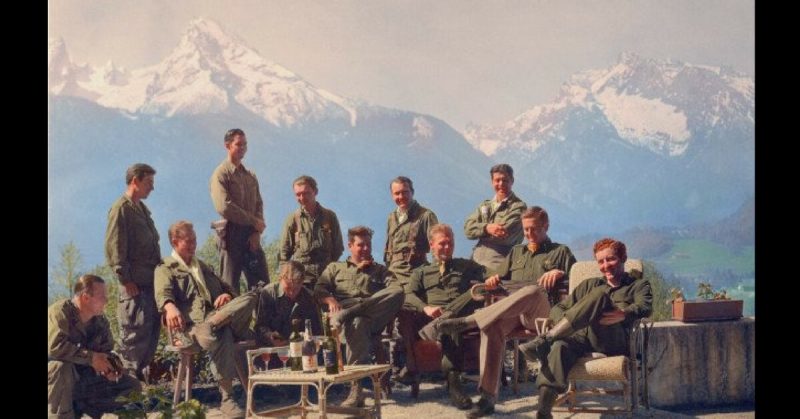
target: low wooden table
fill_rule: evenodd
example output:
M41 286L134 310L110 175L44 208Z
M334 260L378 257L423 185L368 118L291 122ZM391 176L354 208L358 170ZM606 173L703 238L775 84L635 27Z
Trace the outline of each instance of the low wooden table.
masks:
M246 413L247 417L262 417L283 416L299 412L304 419L308 412L319 412L319 418L327 418L327 413L339 413L357 415L370 415L376 418L381 418L381 394L380 377L390 369L389 364L380 364L376 365L346 365L344 371L334 375L325 374L324 367L315 373L306 373L284 369L275 369L251 373L248 384ZM374 406L361 408L349 408L338 406L328 406L326 394L331 385L353 381L370 376L372 380L374 392ZM253 389L258 385L301 385L301 394L299 402L293 405L257 412L253 411ZM316 387L319 399L317 404L311 403L308 398L308 385Z

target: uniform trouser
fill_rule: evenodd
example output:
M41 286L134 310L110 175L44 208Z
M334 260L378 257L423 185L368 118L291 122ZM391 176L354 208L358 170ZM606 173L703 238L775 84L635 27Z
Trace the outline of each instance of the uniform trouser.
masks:
M263 249L260 247L254 251L250 250L249 237L256 231L250 226L239 225L229 221L226 226L224 240L219 240L221 280L231 286L236 295L240 293L239 286L241 274L245 273L248 289L254 289L259 281L269 283L268 267Z
M305 269L304 277L304 281L303 285L313 294L313 290L315 286L317 280L319 276L327 265L318 264L311 262L302 262Z
M543 385L551 386L557 391L561 392L565 391L568 385L567 380L568 373L579 357L588 352L601 352L610 356L626 354L628 341L626 330L622 323L606 326L599 325L597 321L601 316L603 312L614 308L614 304L606 292L610 289L606 287L597 287L564 313L564 317L568 319L576 332L566 338L558 340L552 344L547 361L550 372L541 371L537 378L537 388ZM556 321L561 319L551 319Z
M497 269L499 265L506 261L506 256L510 253L511 246L490 246L479 242L474 248L471 259L481 265L485 266L488 270L493 271Z
M342 300L341 305L345 308L349 308L355 305L360 304L351 321L344 325L343 334L348 352L347 361L349 365L370 363L370 348L374 335L379 334L395 316L402 306L405 295L401 287L388 287L365 299L352 299Z
M451 370L463 371L464 349L461 334L443 334L440 339L443 354L442 363L442 371L446 373ZM399 331L402 339L407 348L413 347L414 342L419 340L418 332L424 326L433 320L422 312L404 309L399 312ZM453 316L465 316L473 313L478 306L477 302L472 300L468 290L445 306L444 311L452 310ZM414 355L407 352L406 357L408 370L413 373L418 371L414 359Z
M207 333L209 329L204 328L192 327L189 334L194 337L201 348L210 352L211 359L215 366L217 373L216 379L234 379L237 374L237 361L241 365L244 360L242 354L238 354L236 342L240 340L252 339L253 335L250 325L257 298L257 292L249 292L232 300L220 308L207 314L205 321L218 312L231 317L230 323L219 328L215 331ZM239 376L244 384L246 377L246 372L244 377ZM239 365L238 370L246 371L243 366Z
M73 363L50 360L48 364L48 419L72 419L76 416L73 407L73 401L81 411L93 417L99 417L104 413L110 413L122 407L123 403L116 402L115 398L119 396L125 396L132 392L141 390L141 383L133 377L126 375L121 376L118 382L108 380L102 376L96 374L93 368L87 365L77 365Z
M160 315L156 306L153 286L138 285L139 293L133 297L129 296L124 286L119 288L119 299L117 309L117 316L120 332L120 338L119 351L125 367L139 373L150 364L155 354L160 333Z
M480 355L480 380L479 387L484 391L496 396L499 389L499 376L502 370L502 363L504 358L506 337L520 326L530 330L535 330L535 318L547 317L550 308L546 291L537 285L530 285L522 288L508 296L489 306L475 312L472 316L476 321L481 332Z

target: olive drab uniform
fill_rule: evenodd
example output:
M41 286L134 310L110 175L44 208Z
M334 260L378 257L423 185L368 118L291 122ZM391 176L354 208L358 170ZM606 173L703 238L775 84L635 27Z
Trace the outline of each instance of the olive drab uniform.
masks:
M116 397L123 396L141 389L141 382L128 375L123 375L115 382L97 374L91 366L93 352L109 353L113 348L114 343L108 320L102 315L93 317L86 323L81 322L78 308L71 300L65 299L54 302L48 309L48 418L72 419L82 412L98 418L104 413L111 413L122 407L123 403L115 402ZM79 412L75 411L74 407L78 408Z
M395 316L404 303L404 291L384 265L373 263L362 270L349 258L343 262L333 262L328 265L320 276L314 288L314 297L321 303L324 298L333 296L344 309L359 305L351 320L343 324L343 336L347 345L347 364L370 364L370 346L373 335L380 333Z
M155 267L160 261L159 235L147 206L141 201L134 203L128 196L124 195L113 204L108 213L108 222L105 238L105 252L106 262L111 268L117 280L123 285L119 290L119 299L116 313L120 332L119 352L126 368L132 370L141 377L155 355L160 331L160 320L154 297L153 284ZM124 287L129 282L136 283L140 294L130 297Z
M577 359L587 352L601 352L609 356L627 354L630 328L634 320L648 316L652 313L653 297L649 281L624 273L619 287L612 288L604 278L592 278L581 282L569 296L550 310L549 318L556 323L566 317L575 332L565 338L557 340L552 344L547 361L551 374L540 373L537 378L536 386L548 385L560 393L567 389L567 375ZM597 322L603 312L615 308L621 308L625 313L625 321L608 326L602 326Z
M225 221L212 223L212 227L217 231L220 256L220 265L221 279L230 286L235 296L239 295L239 284L241 275L244 271L248 289L252 289L260 282L269 283L269 277L267 264L263 249L260 247L254 251L250 249L249 238L256 231L255 226L259 221L263 221L263 201L260 194L258 180L254 173L241 164L237 167L227 157L214 171L209 182L210 195L215 209Z
M444 312L452 313L450 317L465 316L471 314L483 304L471 298L470 290L473 284L483 283L486 276L486 268L472 260L453 258L445 264L442 270L437 262L431 262L414 270L406 290L406 299L404 307L420 313L430 321L424 314L424 306L440 306ZM444 372L453 371L463 371L463 351L461 335L457 334L442 334L441 341L443 352L442 367ZM404 332L404 336L412 337L410 333Z
M499 379L502 368L502 360L505 354L505 340L508 335L521 327L535 331L535 318L547 317L551 306L557 303L568 294L568 272L576 260L573 254L567 246L553 242L547 237L533 252L527 244L514 246L505 261L500 264L498 274L502 281L502 286L512 294L473 314L475 320L481 333L480 360L480 388L496 396L498 392ZM565 274L548 294L545 288L537 286L537 281L544 273L554 269L563 270Z
M210 352L211 359L217 369L217 379L232 379L237 375L235 341L251 339L254 335L249 328L257 298L257 292L251 291L233 299L218 309L214 309L214 303L220 295L227 293L233 296L231 287L217 276L209 266L195 257L189 267L173 252L172 256L165 257L155 272L156 301L160 310L164 311L164 305L168 302L174 303L186 321L185 329L201 348ZM225 327L212 327L210 333L208 328L197 328L198 325L219 314L230 320ZM194 268L199 273L200 279L193 272Z
M472 255L472 259L490 269L496 269L497 265L503 262L513 246L521 243L524 235L521 224L521 215L527 207L526 203L521 200L512 192L507 198L498 204L494 199L483 201L474 212L469 215L464 224L464 231L467 238L471 240L478 240ZM485 229L487 225L494 223L502 224L509 234L504 238L496 238L488 234Z
M281 237L281 245L278 256L279 262L294 260L304 265L305 271L304 284L309 290L313 290L317 279L328 264L339 259L344 251L342 232L335 212L323 207L318 202L316 214L314 219L301 207L287 217L284 224Z
M538 245L536 250L532 252L527 244L514 246L506 259L498 265L495 272L500 276L504 286L510 291L518 289L527 285L536 284L539 278L545 273L554 269L562 270L566 273L548 293L549 300L551 306L557 304L568 294L569 286L568 276L571 266L577 261L568 246L553 242L547 237L542 243Z
M317 305L310 291L303 286L294 301L290 300L286 295L280 281L265 285L260 291L256 313L256 322L255 326L256 342L259 346L274 346L269 336L271 332L277 332L287 341L291 331L291 319L301 319L304 325L306 319L312 320L312 332L316 335L322 335L323 331Z
M418 201L413 201L409 206L406 217L402 221L398 220L399 214L397 210L392 211L388 216L387 225L387 238L384 253L384 261L387 267L403 285L407 284L413 269L428 262L426 256L430 249L427 234L428 229L439 222L436 215L433 211L419 205Z

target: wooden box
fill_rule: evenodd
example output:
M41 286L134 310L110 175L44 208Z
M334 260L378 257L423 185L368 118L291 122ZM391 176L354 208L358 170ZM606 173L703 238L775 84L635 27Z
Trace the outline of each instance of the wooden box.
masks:
M682 301L673 301L672 306L672 319L687 322L696 322L718 320L727 320L738 319L742 317L743 309L743 300L686 300Z

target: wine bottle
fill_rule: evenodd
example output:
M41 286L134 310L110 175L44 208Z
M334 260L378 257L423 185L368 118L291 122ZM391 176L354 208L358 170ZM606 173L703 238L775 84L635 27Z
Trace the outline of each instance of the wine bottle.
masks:
M323 343L323 356L325 369L327 374L339 374L338 353L338 346L330 328L330 319L328 314L323 317L325 339Z
M318 371L317 358L317 347L312 334L311 325L311 320L306 318L305 325L305 339L302 346L302 371L305 373L314 373Z
M289 338L289 366L292 371L302 371L302 353L303 339L300 333L300 329L301 319L292 319L292 332Z

